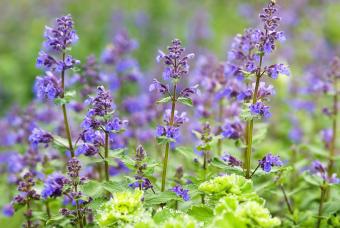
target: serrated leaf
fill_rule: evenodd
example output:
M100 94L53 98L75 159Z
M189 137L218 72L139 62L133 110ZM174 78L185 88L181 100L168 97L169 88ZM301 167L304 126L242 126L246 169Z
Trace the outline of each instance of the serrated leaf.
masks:
M128 188L128 183L123 182L109 181L105 181L107 182L103 182L102 185L103 188L111 193L123 191L126 191Z
M157 212L156 213L153 217L153 220L158 224L162 223L169 219L170 218L174 218L179 215L181 215L181 213L177 211L168 208L164 208L164 209Z
M145 206L157 205L161 204L166 203L172 200L178 200L178 196L173 192L167 191L163 192L161 192L157 194L151 194L145 195L144 202Z
M191 216L198 220L198 221L205 222L206 224L210 222L212 219L214 215L213 210L210 208L206 206L202 205L203 206L193 206L189 209L187 213Z
M188 106L192 107L193 105L193 103L191 99L186 97L178 97L178 99L177 100L181 103Z
M101 196L105 191L100 182L92 180L91 180L81 185L81 189L84 194L88 196L90 196L94 198Z
M68 140L57 135L53 135L53 144L59 148L64 148L68 149Z
M165 97L157 101L157 103L167 103L173 99L169 96L168 96L166 97Z

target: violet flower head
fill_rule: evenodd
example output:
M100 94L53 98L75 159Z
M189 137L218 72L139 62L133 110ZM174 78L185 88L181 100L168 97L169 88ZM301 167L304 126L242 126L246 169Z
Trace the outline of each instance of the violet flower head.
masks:
M55 75L50 72L49 72L43 77L37 77L35 82L34 89L38 98L44 101L49 100L53 100L61 95L62 91L61 84L59 79L55 77Z
M58 52L61 52L65 50L78 41L78 37L73 27L74 27L74 23L70 14L56 19L56 23L55 23L54 27L50 27L46 26L44 37L46 38L44 45L47 49L51 49Z
M174 79L178 79L187 74L189 70L189 67L188 60L194 57L194 54L190 53L192 54L184 55L184 53L185 49L181 46L181 41L175 38L172 42L171 46L168 47L168 54L166 54L161 51L159 51L159 55L157 57L157 62L163 61L166 66L163 72L163 77L165 80Z
M270 118L271 117L270 108L271 107L267 106L262 102L259 101L254 104L251 104L249 107L251 114L266 118Z
M49 133L43 130L38 128L34 128L30 136L29 135L29 140L34 148L37 148L38 144L42 144L41 143L45 144L45 147L47 147L49 143L53 141L53 136Z
M238 139L243 135L244 127L240 121L237 120L233 122L227 122L222 128L222 134L225 138L237 140Z
M330 146L333 136L333 130L331 129L323 129L321 132L322 140L327 148Z
M313 174L320 177L325 181L330 184L339 184L340 182L340 180L335 173L331 175L328 175L327 169L326 166L319 161L317 160L316 160L312 162L312 164L309 169L311 174Z
M153 79L153 83L149 86L149 90L150 92L155 91L156 91L162 94L168 94L170 93L169 90L168 86L160 82L156 79Z
M270 1L270 3L263 9L263 13L260 14L260 18L263 24L263 26L265 30L265 34L261 34L260 38L261 40L259 50L267 54L271 52L275 49L275 41L285 41L285 37L283 32L281 31L276 31L279 25L278 22L282 19L276 15L278 10L275 1Z
M82 154L84 154L86 156L93 156L97 154L99 150L98 149L98 148L91 144L85 143L83 144L78 146L75 152L75 155L78 156Z
M189 191L190 190L183 189L183 187L179 185L177 185L170 190L173 191L175 194L176 192L176 195L180 197L185 201L186 201L190 200Z
M233 156L227 153L226 153L220 158L230 166L234 167L235 166L241 167L242 165L242 161L239 160Z
M259 164L262 169L266 172L270 172L272 168L272 167L277 166L282 166L283 164L283 162L281 161L279 156L276 156L271 154L267 154L262 160L259 160Z
M79 174L81 167L80 161L76 158L71 158L67 163L67 172L68 176L74 179L75 178L79 177Z
M92 98L89 99L89 100L91 107L88 112L87 116L91 117L92 116L100 116L102 117L109 114L113 112L115 105L113 104L113 100L110 91L106 91L104 87L103 86L99 86L98 88L97 86L97 92L96 97Z
M68 183L70 181L60 173L54 173L50 175L49 175L45 181L44 184L44 188L41 193L42 197L45 199L49 197L51 198L58 197L62 195L64 185Z

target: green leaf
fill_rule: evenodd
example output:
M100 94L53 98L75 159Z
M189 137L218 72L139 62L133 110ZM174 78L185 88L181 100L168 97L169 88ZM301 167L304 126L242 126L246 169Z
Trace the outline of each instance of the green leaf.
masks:
M157 194L149 194L145 195L144 202L145 206L157 205L161 204L166 203L172 200L178 200L178 197L174 192L166 191L165 192L161 192Z
M188 106L192 107L193 105L193 103L191 99L186 97L178 97L178 99L177 100L181 103Z
M211 165L217 168L223 169L226 173L234 173L236 174L243 175L243 170L239 167L233 167L228 165L218 158L214 157L216 158L212 158L214 159L212 160Z
M68 148L68 140L57 135L53 135L53 143L56 147L61 148Z
M161 99L156 102L158 103L167 103L173 99L169 96L166 97Z
M90 196L94 198L101 196L105 191L104 190L101 183L97 181L91 180L81 185L81 189L84 194L85 195Z
M169 138L165 136L160 136L158 137L157 138L157 143L160 144L166 144L171 142L175 142L175 140L171 138Z
M191 216L198 220L199 221L203 222L208 223L212 220L213 216L214 216L213 211L212 209L206 206L202 205L203 206L193 206L189 209L187 213Z
M68 91L65 93L63 98L61 98L59 97L54 100L54 103L58 105L64 105L70 103L71 100L75 97L76 93L76 91L72 90L73 91Z
M318 186L318 187L322 185L322 181L321 178L307 174L306 172L303 176L304 180L308 183L314 186Z
M126 182L120 181L122 182L111 181L107 181L102 183L102 187L106 190L112 193L122 191L126 191L128 188L128 183Z

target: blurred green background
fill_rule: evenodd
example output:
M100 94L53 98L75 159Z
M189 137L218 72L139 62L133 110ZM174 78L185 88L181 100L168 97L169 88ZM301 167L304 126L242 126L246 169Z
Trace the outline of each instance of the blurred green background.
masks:
M80 38L79 42L72 51L73 56L84 61L89 54L94 54L98 57L117 29L124 28L139 42L139 48L135 54L143 70L147 70L150 65L154 63L154 57L158 48L163 47L174 37L184 39L186 44L190 42L190 38L196 30L207 26L208 30L204 35L208 36L205 43L201 41L200 45L207 48L223 60L229 45L229 39L252 23L249 18L254 18L253 23L258 24L257 12L267 1L261 0L134 0L13 0L0 0L0 114L4 112L12 103L27 104L33 97L32 87L35 77L42 72L35 68L35 61L43 39L44 26L51 24L56 17L69 13L73 16L76 24L75 26ZM313 0L283 0L277 2L289 11L290 6L293 2L295 8L298 2L316 7L325 12L325 21L317 21L313 18L313 14L305 15L301 13L299 17L304 18L298 26L293 28L297 32L305 29L318 29L319 33L327 35L330 41L339 42L340 32L337 28L339 24L339 3L326 3L329 1ZM314 46L301 42L299 49L304 59L308 57L308 50ZM293 67L294 71L297 64Z

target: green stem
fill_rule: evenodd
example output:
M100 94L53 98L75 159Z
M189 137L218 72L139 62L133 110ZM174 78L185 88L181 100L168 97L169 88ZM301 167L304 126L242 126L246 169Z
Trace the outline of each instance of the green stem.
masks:
M76 199L76 206L77 214L77 218L79 225L80 228L83 228L83 222L82 217L80 212L80 208L79 201L80 200ZM74 188L75 192L78 192L77 188L77 184L74 184Z
M109 136L108 132L105 131L105 153L104 155L105 159L104 163L105 167L105 177L106 181L109 181L109 166L108 162L109 146Z
M66 105L64 104L62 104L62 109L63 113L64 123L66 134L68 140L69 148L72 157L74 157L75 156L73 147L72 142L72 138L71 136L69 124L67 114ZM62 82L62 86L61 84L62 89L61 98L65 97L64 96L65 78L65 70L62 70L61 74ZM63 53L62 57L63 63L65 59L65 53Z
M26 214L27 224L27 228L31 228L32 227L30 211L31 210L30 207L30 202L28 199L27 204L27 210Z
M292 206L285 191L284 187L281 183L279 186L283 194L284 198L285 201L289 211L292 216L294 213Z
M45 203L46 211L48 218L51 218L51 214L49 204L47 200Z
M328 175L331 176L333 174L334 160L336 145L336 138L337 126L338 104L338 96L337 85L337 81L336 76L334 80L335 93L333 97L333 103L332 122L332 130L333 136L332 134L332 139L329 150L329 158L328 171Z
M253 118L247 122L246 134L246 143L247 145L245 155L245 161L244 163L246 172L245 175L246 178L249 179L251 178L250 174L251 166L251 162L252 144L253 128L254 122ZM261 71L263 56L264 55L261 55L258 69L256 73L256 79L255 88L252 99L252 104L255 104L257 101L257 97L260 81L261 75L262 77ZM267 35L267 30L266 33Z
M163 163L162 180L161 191L164 192L166 183L166 178L168 162L169 151L170 147L170 142L166 143L165 152ZM170 119L169 126L172 126L173 125L175 109L176 105L176 83L173 88L172 102L171 113Z
M326 185L322 185L321 187L320 185L320 191L321 189L320 196L320 200L318 212L318 219L316 225L317 228L320 228L321 222L323 211L323 204L325 200L327 189L325 186Z

